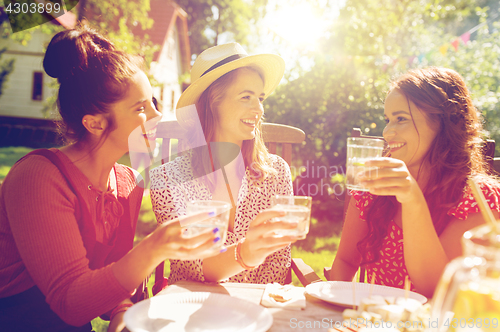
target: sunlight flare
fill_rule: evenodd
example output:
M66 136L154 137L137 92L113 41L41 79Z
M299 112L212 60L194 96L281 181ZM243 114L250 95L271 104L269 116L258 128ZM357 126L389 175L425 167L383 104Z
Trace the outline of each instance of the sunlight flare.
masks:
M268 28L281 38L295 46L313 45L319 38L323 36L329 24L328 20L321 16L320 13L315 12L311 4L305 3L306 2L282 8L274 13Z

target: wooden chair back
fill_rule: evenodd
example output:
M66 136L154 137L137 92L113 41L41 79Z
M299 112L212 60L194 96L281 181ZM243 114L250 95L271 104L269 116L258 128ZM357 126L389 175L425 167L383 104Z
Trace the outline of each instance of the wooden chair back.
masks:
M299 144L303 142L305 138L305 133L301 130L295 127L279 124L267 123L263 123L262 129L264 141L268 146L269 152L275 154L281 150L281 156L290 166L292 161L292 144ZM177 121L165 121L158 124L156 135L158 138L162 139L162 145L161 149L162 155L162 163L169 162L172 155L172 141L177 140L179 145L183 145L188 136L189 133L178 124Z
M263 123L262 128L262 132L264 141L267 145L270 153L277 154L281 151L281 156L291 167L292 159L292 144L301 144L305 139L305 133L301 130L295 127L279 124L267 123ZM156 135L157 138L162 139L161 149L162 163L171 162L171 156L175 155L179 151L178 147L184 145L189 134L189 132L182 128L177 121L165 121L158 124ZM303 285L320 280L311 268L304 264L301 259L294 259L292 262L292 268ZM164 263L162 263L156 268L155 277L155 284L153 288L154 295L161 290L165 284L166 279L157 278L164 275ZM291 271L289 271L285 283L291 283ZM173 154L174 144L174 140L176 140L177 151Z

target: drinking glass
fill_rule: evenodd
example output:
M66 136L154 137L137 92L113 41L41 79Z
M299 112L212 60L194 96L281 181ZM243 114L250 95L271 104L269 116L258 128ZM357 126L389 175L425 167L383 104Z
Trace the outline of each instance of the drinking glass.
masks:
M369 171L377 172L378 168L376 167L365 167L365 162L369 160L382 157L385 141L381 139L354 137L349 137L347 140L347 151L346 174L346 187L351 190L363 191L367 191L369 190L360 185L358 178L358 174L362 172Z
M312 201L312 197L308 196L295 196L277 195L271 198L271 210L277 210L286 212L285 216L274 218L276 220L291 223L299 223L295 229L282 229L274 231L273 237L296 236L300 239L305 239L306 235L309 231L311 210Z
M211 229L218 228L221 239L215 243L212 248L214 251L222 248L226 240L231 206L229 203L221 201L203 200L195 200L187 203L187 215L203 212L214 212L215 216L206 219L183 225L186 228L185 237L191 237L207 231L207 229Z

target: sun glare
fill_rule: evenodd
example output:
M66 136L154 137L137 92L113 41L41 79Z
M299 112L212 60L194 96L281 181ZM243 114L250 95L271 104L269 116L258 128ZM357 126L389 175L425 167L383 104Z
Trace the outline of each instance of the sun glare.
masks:
M275 12L269 25L270 29L279 36L295 46L301 46L314 44L324 33L329 23L325 18L313 12L312 6L307 3L301 3L296 5L282 8Z

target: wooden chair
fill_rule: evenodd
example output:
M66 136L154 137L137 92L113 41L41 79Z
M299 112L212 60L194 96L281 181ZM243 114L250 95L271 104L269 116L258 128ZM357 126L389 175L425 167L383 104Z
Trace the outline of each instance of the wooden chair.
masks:
M303 142L305 138L305 133L301 130L297 128L280 124L264 123L262 128L263 130L263 137L268 147L270 153L275 154L280 146L282 157L290 166L292 161L292 144L299 144ZM171 161L170 157L174 155L172 152L174 144L173 140L177 140L177 146L182 146L188 134L176 121L167 121L158 123L156 137L162 139L162 164ZM314 271L299 258L293 258L291 270L293 270L300 282L304 285L321 280ZM164 275L164 263L162 263L156 268L155 277L155 284L153 287L153 294L157 293L164 287L166 279L158 278ZM291 271L289 271L285 283L291 283Z
M495 142L493 139L489 139L485 141L485 144L483 149L486 160L490 166L492 171L497 175L499 175L500 173L500 157L496 157L494 156L495 152L495 146L496 148Z
M483 151L484 157L492 169L498 173L500 173L500 158L494 158L495 148L495 140L489 139L484 142ZM353 128L351 132L351 137L357 137L375 139L379 139L384 140L384 138L379 136L370 136L362 135L362 132L360 128ZM344 204L344 221L346 216L351 196L346 189ZM366 272L364 268L360 266L359 275L359 282L363 282L368 279L366 279ZM323 271L326 279L329 280L331 267L325 267Z

